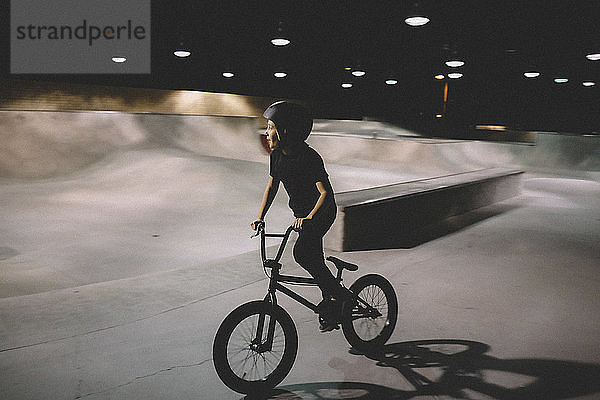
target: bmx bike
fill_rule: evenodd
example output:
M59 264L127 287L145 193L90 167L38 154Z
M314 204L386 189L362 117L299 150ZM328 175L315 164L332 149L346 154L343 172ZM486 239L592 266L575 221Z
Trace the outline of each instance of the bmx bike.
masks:
M269 391L281 382L291 370L296 357L298 346L297 329L290 315L278 304L276 295L279 291L317 313L317 306L283 284L317 286L316 280L308 277L284 275L280 273L282 266L280 260L292 230L292 225L282 234L265 233L265 223L259 223L254 236L260 235L261 241L260 249L264 272L269 279L268 292L263 300L252 301L241 305L232 311L223 321L217 331L213 345L213 361L217 374L224 384L234 391L245 394L262 393ZM336 320L341 323L343 333L348 343L355 349L365 353L372 351L385 344L393 332L397 319L398 304L396 294L390 282L379 274L368 274L360 277L347 289L342 284L342 270L356 271L358 266L330 256L327 260L333 263L337 269L336 280L346 294ZM266 254L265 237L282 238L275 259L268 259Z

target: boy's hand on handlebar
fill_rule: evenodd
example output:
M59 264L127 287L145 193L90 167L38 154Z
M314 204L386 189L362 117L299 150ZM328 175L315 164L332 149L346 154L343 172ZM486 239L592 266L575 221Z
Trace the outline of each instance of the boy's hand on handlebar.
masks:
M264 220L257 220L251 223L252 230L253 229L255 232L255 234L250 237L252 238L258 236L260 227L264 227Z
M303 222L306 220L310 220L313 218L309 217L305 217L303 218L296 218L296 219L293 224L293 227L295 231L299 231L302 230Z
M260 225L263 224L264 224L264 220L260 219L258 219L251 223L251 226L253 230L257 230Z

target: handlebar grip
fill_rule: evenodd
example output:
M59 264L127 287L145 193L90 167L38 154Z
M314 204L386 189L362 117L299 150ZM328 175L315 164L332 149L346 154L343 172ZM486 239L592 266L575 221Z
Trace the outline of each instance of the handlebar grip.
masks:
M265 227L265 222L263 221L256 221L254 222L255 228L255 233L250 237L253 238L259 235L261 231L264 231Z

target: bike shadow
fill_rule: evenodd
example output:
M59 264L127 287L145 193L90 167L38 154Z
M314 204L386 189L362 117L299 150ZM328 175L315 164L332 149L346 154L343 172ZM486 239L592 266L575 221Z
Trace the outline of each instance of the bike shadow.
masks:
M535 399L556 400L588 395L600 392L600 364L585 363L550 359L501 359L486 354L491 347L483 343L457 339L432 339L388 344L376 353L366 354L352 353L364 360L360 363L355 364L339 359L332 360L329 365L345 373L345 379L341 382L328 382L308 383L280 386L266 396L245 396L245 400L261 400L352 399L356 400L379 399L401 400L427 395L461 399L469 399L474 392L496 399L517 400L530 400ZM390 386L402 387L407 386L405 390L374 384L357 382L361 372L356 367L364 364L365 357L379 367L395 369L399 374L397 383Z

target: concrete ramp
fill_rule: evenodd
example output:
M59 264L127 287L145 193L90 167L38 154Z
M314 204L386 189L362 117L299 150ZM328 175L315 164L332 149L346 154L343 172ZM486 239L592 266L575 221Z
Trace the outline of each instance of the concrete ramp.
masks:
M62 176L84 169L118 152L140 149L155 148L167 149L176 148L196 154L255 161L265 156L256 131L256 118L244 117L215 117L182 115L136 114L108 112L52 112L0 111L0 177L34 179Z

